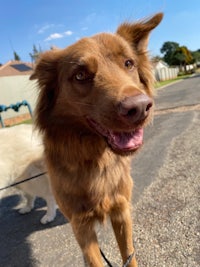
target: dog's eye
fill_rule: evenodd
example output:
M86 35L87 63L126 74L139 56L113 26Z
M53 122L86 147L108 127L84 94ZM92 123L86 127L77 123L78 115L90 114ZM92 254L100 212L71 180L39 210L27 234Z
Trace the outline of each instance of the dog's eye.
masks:
M75 76L76 80L81 81L85 80L87 77L86 72L84 71L79 71Z
M74 78L76 78L74 79L80 82L82 82L87 81L92 79L92 74L85 70L80 70L75 74Z
M131 59L127 59L129 60L126 60L124 64L125 66L128 70L132 70L135 66L134 61Z

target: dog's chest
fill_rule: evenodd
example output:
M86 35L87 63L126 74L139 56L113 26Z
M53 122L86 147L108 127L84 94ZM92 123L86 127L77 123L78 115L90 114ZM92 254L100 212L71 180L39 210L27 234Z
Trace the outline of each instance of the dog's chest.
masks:
M65 209L69 215L73 213L80 214L88 213L88 216L95 216L99 221L103 221L111 211L119 200L129 194L132 187L132 180L130 180L129 170L130 160L127 158L116 155L109 150L101 156L102 157L86 159L77 155L76 160L72 160L72 157L62 157L58 153L56 157L58 164L55 164L55 152L53 157L49 154L47 154L47 159L50 171L53 188L55 189L57 201L61 201Z

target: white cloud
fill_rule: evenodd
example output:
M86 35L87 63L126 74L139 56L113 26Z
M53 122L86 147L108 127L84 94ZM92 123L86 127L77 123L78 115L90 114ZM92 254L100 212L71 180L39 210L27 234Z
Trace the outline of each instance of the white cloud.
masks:
M73 32L69 30L65 32L64 31L64 35L69 36L73 34Z
M38 34L42 34L43 33L47 30L55 26L54 24L47 24L45 25L38 30Z
M59 33L54 33L50 35L45 39L45 41L49 41L55 39L59 39L64 37L64 35Z
M54 33L49 35L45 40L45 41L49 41L57 39L64 38L66 36L70 36L74 33L72 31L68 30L68 31L61 33Z

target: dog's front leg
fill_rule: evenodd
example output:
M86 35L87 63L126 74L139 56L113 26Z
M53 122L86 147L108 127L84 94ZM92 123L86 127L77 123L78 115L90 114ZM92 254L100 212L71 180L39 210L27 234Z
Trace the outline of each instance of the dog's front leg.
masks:
M121 254L123 261L124 265L126 263L130 255L134 254L134 250L132 236L132 222L129 206L128 204L126 209L122 211L117 210L112 212L110 216L113 228L116 238ZM132 259L128 265L126 266L131 267L136 267L138 266L136 261L135 254L132 258Z
M94 224L93 220L92 222L88 221L88 219L84 220L76 217L71 220L71 224L76 238L82 250L84 258L86 262L86 266L93 267L103 267L103 264L100 251L98 244L97 237L94 228Z

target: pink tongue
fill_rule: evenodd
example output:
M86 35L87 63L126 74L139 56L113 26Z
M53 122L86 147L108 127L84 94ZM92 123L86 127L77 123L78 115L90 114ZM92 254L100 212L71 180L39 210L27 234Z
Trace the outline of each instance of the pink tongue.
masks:
M102 126L98 123L92 119L88 118L88 121L91 126L96 129L97 133L98 132L102 135L107 138L108 142L113 148L114 149L129 151L130 150L135 150L141 146L143 142L143 130L142 128L134 130L133 132L115 132L107 129Z
M110 135L108 140L110 144L113 148L116 148L122 150L132 150L136 149L143 144L143 129L138 129L133 132L129 133L122 133L110 132Z

